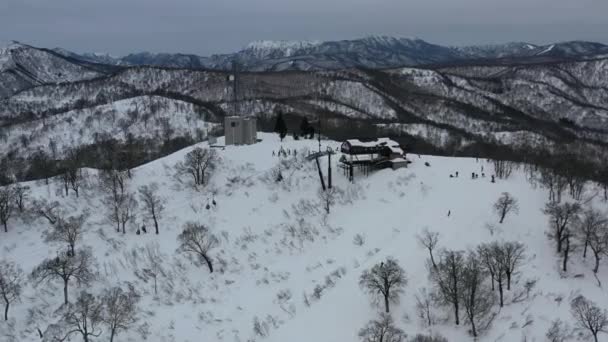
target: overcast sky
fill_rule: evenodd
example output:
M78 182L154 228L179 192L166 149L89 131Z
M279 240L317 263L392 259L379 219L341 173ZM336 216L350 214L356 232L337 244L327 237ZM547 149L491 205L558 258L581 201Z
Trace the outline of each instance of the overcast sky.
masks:
M15 40L43 47L60 47L79 52L108 52L118 55L141 51L194 53L204 55L237 51L252 40L329 40L350 39L375 34L417 37L440 45L463 45L525 41L533 43L543 43L571 40L587 40L608 43L608 0L27 0L26 0L0 0L0 42Z

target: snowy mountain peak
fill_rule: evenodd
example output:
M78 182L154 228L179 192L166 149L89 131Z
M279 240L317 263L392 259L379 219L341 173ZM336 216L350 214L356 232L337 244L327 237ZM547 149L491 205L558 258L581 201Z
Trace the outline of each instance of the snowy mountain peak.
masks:
M251 42L247 45L246 49L294 49L307 48L319 45L322 42L318 41L299 41L277 40L259 40Z

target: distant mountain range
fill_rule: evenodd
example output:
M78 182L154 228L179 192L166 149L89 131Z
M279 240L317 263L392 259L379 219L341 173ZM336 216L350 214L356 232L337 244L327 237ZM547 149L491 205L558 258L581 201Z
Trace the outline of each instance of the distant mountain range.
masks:
M207 57L188 54L154 53L145 52L132 54L122 57L115 57L105 54L77 54L61 49L53 50L64 56L88 62L126 66L144 65L185 68L225 70L230 68L232 61L237 60L246 70L255 71L310 70L332 70L357 67L374 68L392 68L396 67L479 62L507 63L529 63L577 59L608 55L608 46L598 43L579 41L566 42L539 46L525 42L461 47L448 47L429 43L420 39L401 38L382 36L372 36L360 39L322 42L314 41L257 41L250 44L242 50L232 54L214 55Z
M604 168L608 155L608 46L596 43L572 42L539 46L523 43L457 48L434 45L421 40L384 37L372 37L358 40L331 42L254 42L238 53L206 57L186 55L144 53L117 58L101 54L78 55L61 49L43 49L17 43L0 50L0 162L3 155L14 159L27 158L39 148L60 156L67 148L99 144L108 139L145 141L145 145L164 144L172 139L189 138L184 141L200 141L214 128L220 129L224 116L233 114L233 89L226 72L235 58L247 69L261 72L243 72L240 79L240 112L258 117L261 129L271 130L274 116L279 112L285 113L290 129L298 131L300 117L307 117L311 122L322 116L325 134L337 139L390 134L416 151L468 154L478 156L495 156L498 150L520 160L524 154L550 155L556 161L574 156Z

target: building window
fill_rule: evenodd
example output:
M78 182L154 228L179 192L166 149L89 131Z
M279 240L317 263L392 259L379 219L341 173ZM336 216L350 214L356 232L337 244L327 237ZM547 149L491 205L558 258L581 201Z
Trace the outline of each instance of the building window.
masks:
M231 122L231 127L236 127L236 122Z

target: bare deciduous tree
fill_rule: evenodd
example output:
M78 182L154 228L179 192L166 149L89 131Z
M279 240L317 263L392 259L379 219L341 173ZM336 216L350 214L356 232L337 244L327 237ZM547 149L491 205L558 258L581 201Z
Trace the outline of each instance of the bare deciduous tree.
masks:
M567 202L563 204L551 203L546 204L545 209L542 211L547 215L549 215L551 230L550 237L556 241L556 245L557 253L561 253L563 244L566 238L566 233L568 233L572 224L575 222L581 210L580 204Z
M605 226L608 221L604 214L598 210L591 208L586 210L582 214L582 218L577 224L577 234L579 238L583 243L584 247L583 252L583 258L586 258L588 246L591 239L594 234L600 229Z
M211 273L213 273L213 264L208 252L219 245L219 241L210 231L205 225L190 222L185 225L183 230L178 237L178 241L180 244L180 251L193 253L205 261Z
M503 192L500 198L496 201L494 205L494 209L497 214L499 218L499 223L502 224L507 214L512 213L518 213L519 211L518 201L507 192Z
M455 318L455 322L458 326L460 322L459 316L462 286L462 273L465 260L462 251L455 251L447 250L442 252L440 260L435 271L431 273L431 277L435 283L442 300L444 303L452 305L453 307Z
M4 319L8 321L8 315L10 304L20 299L22 288L22 278L23 272L15 263L2 260L0 263L0 295L4 302L5 307L4 314Z
M184 161L177 164L176 167L179 173L184 174L188 174L192 177L195 187L205 185L206 181L206 173L215 166L215 163L218 157L215 150L197 147L187 154Z
M568 341L569 330L568 326L564 322L559 319L555 319L557 320L552 321L550 327L545 335L550 342L564 342Z
M34 269L31 275L36 283L40 283L44 281L50 281L54 279L61 279L64 286L64 303L68 305L68 287L70 280L74 280L81 284L87 284L95 277L92 269L94 260L91 251L86 249L76 251L74 257L70 257L65 253L60 253L57 257L44 260L43 262Z
M152 278L154 283L154 289L155 295L159 294L157 285L159 276L165 276L165 271L162 264L163 262L163 256L160 250L159 242L153 242L155 243L150 243L145 246L144 255L145 253L145 267L143 271L146 275Z
M370 321L366 326L359 331L359 337L364 342L403 342L406 338L406 334L399 328L395 326L392 318L389 314L381 313L380 318L377 320Z
M115 336L121 331L125 331L137 321L137 304L140 297L133 287L130 287L128 291L124 291L119 287L114 287L105 291L102 297L103 309L103 313L102 320L108 327L110 331L110 342L113 342Z
M433 308L435 301L434 295L425 288L421 288L415 296L416 302L416 311L420 319L424 322L427 327L431 327L435 324L436 318L434 313Z
M491 290L485 281L486 275L483 265L477 254L473 252L469 252L462 270L462 289L461 293L463 305L467 316L467 320L471 326L471 332L474 337L478 337L478 327L477 323L489 313L494 303L494 296Z
M598 342L598 334L601 332L608 333L608 312L604 309L602 309L592 302L583 296L578 296L571 301L571 312L579 328L586 330L591 334L596 342Z
M3 224L5 232L8 232L8 222L12 215L14 210L14 192L11 186L0 187L0 222Z
M502 249L501 257L498 261L506 276L507 284L507 290L511 290L511 282L512 276L516 271L523 261L524 257L525 247L522 243L518 242L504 242L499 244L501 251Z
M434 258L433 252L437 245L439 241L439 232L432 232L426 227L421 234L417 237L419 242L422 246L428 250L430 256L430 260L432 265L434 269L438 269Z
M153 184L141 186L139 189L140 199L149 218L153 220L155 228L155 233L159 235L159 227L158 220L161 218L165 208L164 206L166 201L158 193L158 185L155 183L151 183Z
M69 306L69 307L63 316L64 321L69 329L65 335L66 336L59 341L65 341L70 336L75 333L79 333L82 337L84 342L89 342L90 338L100 336L102 332L99 327L102 323L103 305L101 301L91 294L84 291L82 291L79 295L75 303Z
M135 213L138 206L138 202L132 194L127 193L124 198L119 209L119 218L123 234L126 234L126 227L128 223L133 221L135 217Z
M599 268L600 260L603 255L608 255L608 225L605 221L601 226L597 226L589 237L589 245L594 255L595 260L594 273L598 273Z
M509 178L512 172L515 167L515 163L510 161L502 160L493 160L493 164L495 173L497 177L501 179L505 179Z
M127 198L128 175L127 172L111 169L101 171L99 175L99 179L98 183L99 187L106 195L103 201L108 211L108 219L116 225L116 231L120 233L121 225L121 211Z
M373 296L375 300L382 298L384 302L385 310L387 314L390 310L389 306L390 302L397 302L401 293L405 290L403 289L407 284L407 278L405 272L397 262L397 261L391 258L387 258L386 261L375 265L369 270L365 270L360 277L359 284L364 290Z
M22 214L25 210L25 204L29 196L30 188L29 186L24 186L17 184L14 188L14 199L16 207L19 211Z
M54 225L52 230L46 235L46 240L49 241L62 242L68 244L70 250L68 256L74 256L76 243L81 237L83 232L82 228L89 215L85 213L78 216L72 216L67 218L59 217Z
M484 243L478 247L478 253L483 264L490 274L492 281L492 290L495 290L494 281L495 281L497 285L499 293L499 299L500 307L504 307L504 283L507 277L506 274L507 270L510 266L510 263L506 261L505 255L506 251L505 243L494 242L490 243ZM520 259L515 257L516 262L512 268L511 275L515 271Z

